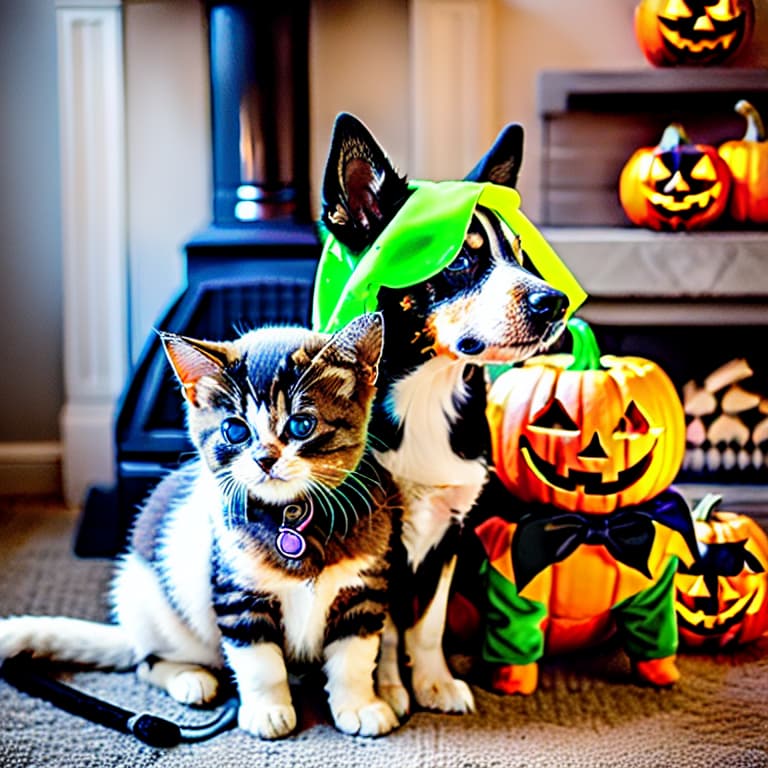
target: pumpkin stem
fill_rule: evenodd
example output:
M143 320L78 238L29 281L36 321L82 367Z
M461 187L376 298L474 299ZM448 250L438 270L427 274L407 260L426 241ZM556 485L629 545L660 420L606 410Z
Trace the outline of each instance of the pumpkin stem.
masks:
M690 139L684 127L679 123L672 123L666 127L659 143L658 149L664 152L673 150L683 145L690 144Z
M594 333L588 324L580 318L573 317L568 321L567 326L573 340L572 353L574 358L568 370L580 371L593 370L603 370L600 357L600 353Z
M742 99L738 101L735 107L735 111L747 120L747 127L742 141L752 141L761 142L765 140L765 131L763 122L759 113L748 101Z
M708 493L698 502L692 512L693 520L707 522L710 518L712 514L722 501L722 496L714 493Z

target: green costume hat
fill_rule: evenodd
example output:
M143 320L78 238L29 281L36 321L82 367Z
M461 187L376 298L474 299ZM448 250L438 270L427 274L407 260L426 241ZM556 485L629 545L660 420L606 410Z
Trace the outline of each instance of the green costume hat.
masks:
M376 309L378 292L381 287L402 288L419 283L438 273L455 258L463 244L475 206L479 204L494 210L521 239L526 253L543 279L566 295L569 301L568 317L585 301L586 294L575 278L541 234L520 210L520 196L515 189L494 184L463 181L446 181L442 182L414 181L409 183L412 194L390 223L368 248L359 253L353 253L330 233L325 242L316 275L312 323L315 329L328 332L336 331L357 316Z

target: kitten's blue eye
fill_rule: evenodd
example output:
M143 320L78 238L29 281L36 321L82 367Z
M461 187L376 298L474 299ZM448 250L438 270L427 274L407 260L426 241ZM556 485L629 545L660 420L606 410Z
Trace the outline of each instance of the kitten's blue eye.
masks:
M304 414L295 414L290 416L287 422L286 427L289 437L296 439L305 439L313 432L317 424L316 418L310 415Z
M250 437L250 430L248 426L242 419L235 417L229 417L224 420L221 425L221 431L224 438L229 444L240 444L246 442Z

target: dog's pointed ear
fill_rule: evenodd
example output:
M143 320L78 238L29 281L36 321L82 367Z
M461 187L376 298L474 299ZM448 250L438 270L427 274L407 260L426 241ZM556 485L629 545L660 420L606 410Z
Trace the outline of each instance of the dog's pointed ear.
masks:
M338 240L354 251L359 251L371 244L391 219L408 196L407 180L400 176L383 149L363 123L351 114L341 112L335 121L322 190L322 221Z
M522 162L523 146L523 129L521 125L515 123L506 125L498 135L492 147L465 178L466 181L485 182L491 182L502 186L515 187Z

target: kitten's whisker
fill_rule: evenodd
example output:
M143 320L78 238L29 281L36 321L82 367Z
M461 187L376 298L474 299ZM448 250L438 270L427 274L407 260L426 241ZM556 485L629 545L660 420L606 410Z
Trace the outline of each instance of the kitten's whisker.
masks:
M372 513L373 509L373 501L368 486L359 478L352 473L351 472L343 486L349 490L349 491L358 495L365 506L368 514Z
M312 478L310 481L310 488L316 495L318 500L321 504L324 512L329 521L329 526L326 541L330 539L335 525L334 499L332 494L326 486Z
M386 442L371 432L368 432L367 439L367 444L370 448L375 449L386 450L387 446Z

